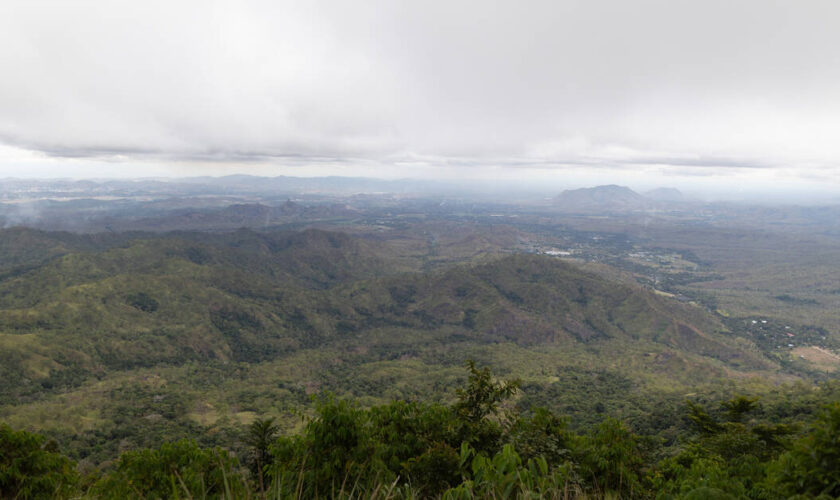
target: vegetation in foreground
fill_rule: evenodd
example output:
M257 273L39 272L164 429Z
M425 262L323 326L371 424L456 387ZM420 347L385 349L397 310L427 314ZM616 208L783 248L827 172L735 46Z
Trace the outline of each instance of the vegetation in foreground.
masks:
M387 498L655 498L659 499L748 498L756 499L807 498L836 498L840 493L840 405L834 385L823 386L820 404L800 408L784 401L763 405L753 397L737 396L714 408L687 401L684 418L690 426L672 447L654 437L636 435L621 421L610 417L582 433L571 430L567 420L541 408L521 413L508 404L520 382L495 380L489 370L468 362L469 378L452 405L403 400L364 409L353 402L323 394L317 401L316 412L299 433L278 436L278 427L269 419L255 421L242 432L248 451L239 457L221 447L202 448L193 440L172 441L156 448L127 451L106 469L84 475L44 437L0 424L0 498Z
M323 231L216 234L78 236L17 230L0 234L0 380L0 418L12 426L0 429L0 497L37 498L283 498L348 497L771 498L836 496L838 385L781 385L776 383L829 378L831 362L822 373L808 373L776 347L796 332L798 355L819 354L832 340L830 332L756 315L718 314L537 255L454 259L445 266L407 265L393 248ZM498 382L472 365L467 385L453 396L463 379L457 366L466 358L478 359L506 376L522 376L521 384ZM308 394L325 389L339 395L309 399ZM305 413L307 419L289 417L291 410ZM775 293L774 303L793 303ZM45 437L12 428L42 431Z
M499 374L524 380L515 402L524 409L540 405L571 418L570 425L576 432L610 416L624 418L635 432L648 434L641 421L654 400L670 411L699 386L713 384L768 385L795 379L745 337L732 334L711 312L568 264L549 256L515 254L484 259L475 257L422 271L403 262L404 249L376 241L321 230L214 233L74 235L23 230L0 231L0 416L9 426L40 432L57 441L69 456L88 469L115 459L125 450L158 447L163 443L193 436L201 446L228 446L240 428L258 417L273 417L286 432L301 425L291 412L314 413L309 395L325 390L368 407L402 399L451 404L455 388L464 382L460 365L469 358L494 367Z

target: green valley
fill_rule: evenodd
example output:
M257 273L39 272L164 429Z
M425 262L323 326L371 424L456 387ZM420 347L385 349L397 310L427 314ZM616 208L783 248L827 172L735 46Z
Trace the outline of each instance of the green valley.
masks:
M224 218L237 217L251 227L204 231L219 209L200 209L201 217L162 219L186 226L175 231L58 232L19 227L0 230L0 415L11 440L38 441L74 461L72 491L93 497L124 496L126 481L140 480L126 460L209 460L189 483L162 486L168 495L196 496L206 481L217 481L212 497L247 497L271 486L277 498L321 496L320 488L344 473L363 483L364 496L489 495L500 467L537 467L531 480L511 483L523 494L561 498L648 497L658 490L680 495L703 487L762 499L777 477L773 469L815 423L823 404L837 400L836 361L830 277L835 271L825 254L785 259L774 247L785 235L732 243L733 228L706 227L694 234L668 218L642 227L633 218L563 215L556 221L529 207L500 217L414 207L409 203L338 212L294 208L287 203L276 210L260 205L223 208ZM300 454L340 452L304 450L326 418L339 418L335 431L364 433L362 448L342 448L350 468L307 473ZM594 462L595 442L614 434L633 443L632 492ZM517 381L477 422L458 415L459 401L481 372L485 382ZM254 450L246 430L263 424L274 430L263 442L264 478L246 468ZM749 457L763 465L748 474L728 461L726 439L747 440ZM379 430L396 424L414 444L398 453ZM726 405L745 397L749 419L727 420ZM795 245L834 251L829 240L811 239ZM277 224L258 228L247 222L252 218L278 217ZM218 492L218 473L231 476L227 494Z

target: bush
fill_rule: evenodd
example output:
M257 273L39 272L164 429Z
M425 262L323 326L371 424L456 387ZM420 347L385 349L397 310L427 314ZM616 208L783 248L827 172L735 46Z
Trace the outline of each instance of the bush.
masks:
M126 452L121 455L113 471L101 479L94 487L92 492L96 497L108 499L141 498L192 498L221 497L244 497L247 487L239 470L239 463L225 451L219 448L209 449L200 448L195 441L185 439L171 443L166 443L157 449L146 449Z
M79 479L74 462L57 452L55 442L47 442L43 436L23 431L14 431L8 425L0 424L0 498L16 498L23 499L38 498L69 497L75 492Z
M370 436L367 414L346 400L337 400L330 395L319 401L316 407L316 417L308 423L302 436L280 437L272 448L273 466L271 472L273 491L298 491L304 498L313 498L355 487L366 487L377 481L390 479L382 476L385 466L375 457L375 448Z
M840 497L840 403L832 403L826 407L804 437L795 442L791 450L781 456L771 469L770 482L787 496L797 494L815 496L826 495L832 498Z
M641 493L642 489L641 485L642 469L645 463L642 456L638 440L621 421L611 418L606 418L595 431L584 439L582 454L580 458L583 468L580 475L585 479L592 479L592 485L596 491L611 492L617 493L621 497L633 498L635 494Z

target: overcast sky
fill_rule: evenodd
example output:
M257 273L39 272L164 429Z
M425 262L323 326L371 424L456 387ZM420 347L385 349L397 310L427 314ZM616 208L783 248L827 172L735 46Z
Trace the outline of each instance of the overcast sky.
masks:
M344 1L2 0L0 8L0 176L117 176L218 174L244 172L265 175L371 175L387 177L479 177L553 179L641 179L656 183L757 183L840 190L840 2L800 0L652 1Z

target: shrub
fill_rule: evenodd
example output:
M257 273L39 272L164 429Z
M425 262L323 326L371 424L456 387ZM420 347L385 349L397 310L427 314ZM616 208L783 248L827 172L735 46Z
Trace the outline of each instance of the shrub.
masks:
M8 425L0 424L0 498L15 498L24 499L37 498L68 497L75 491L79 478L75 470L75 463L57 452L55 442L47 442L43 436L25 431L14 431Z
M170 443L165 443L157 449L146 449L126 452L121 455L114 470L101 479L94 487L92 492L96 497L108 499L139 498L194 498L244 496L247 489L240 472L238 462L225 451L219 448L209 449L200 448L195 441L185 439Z

